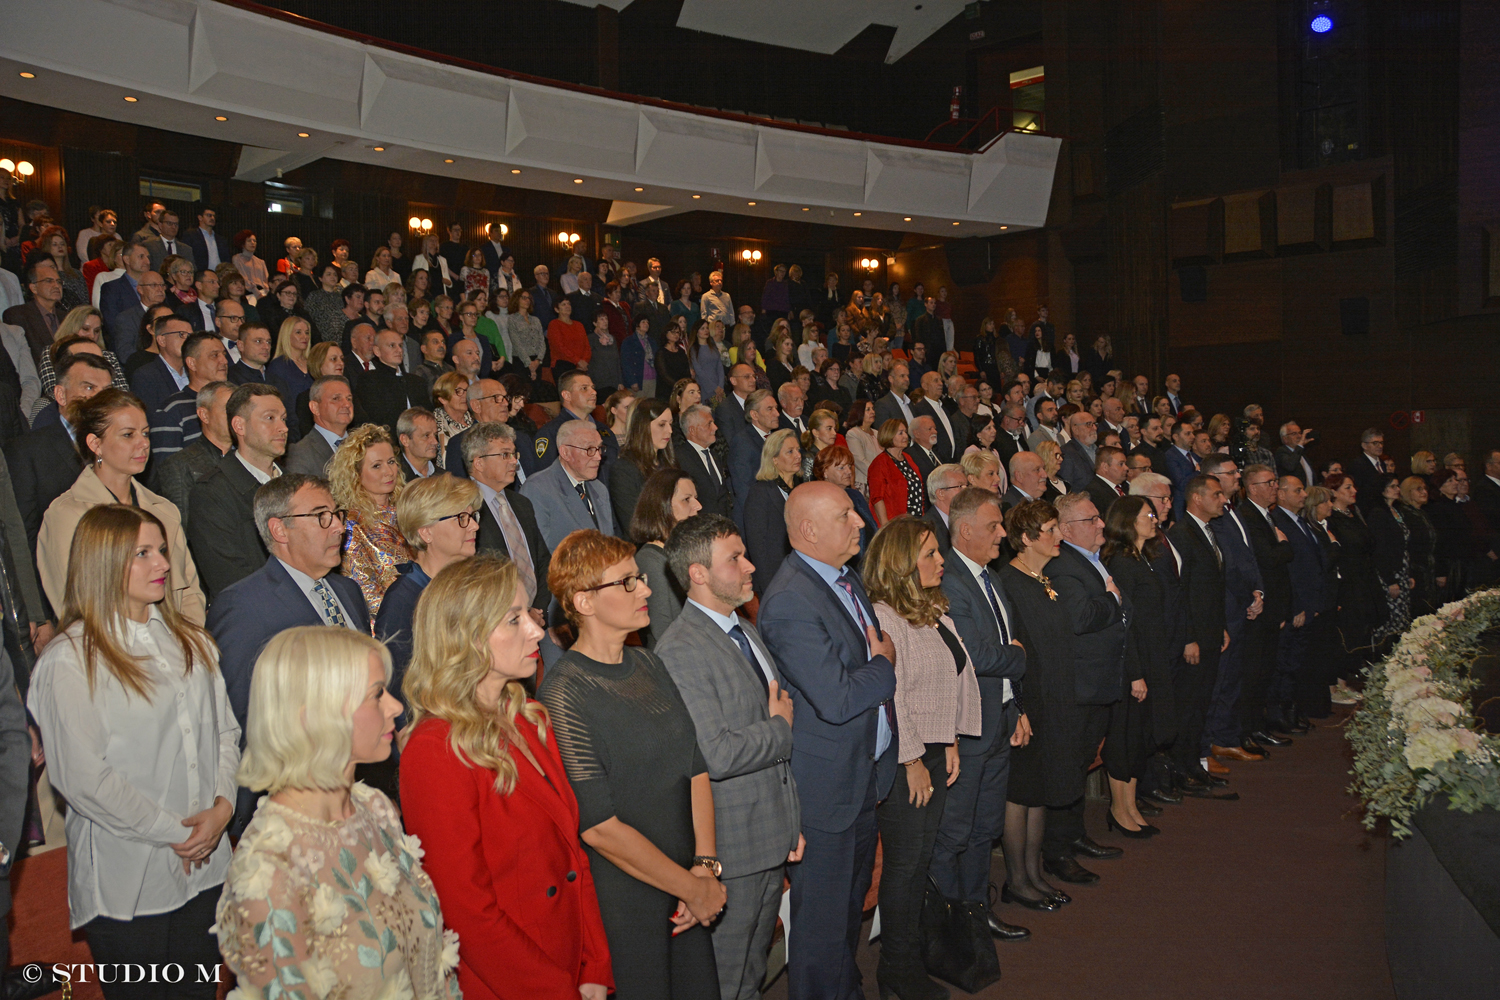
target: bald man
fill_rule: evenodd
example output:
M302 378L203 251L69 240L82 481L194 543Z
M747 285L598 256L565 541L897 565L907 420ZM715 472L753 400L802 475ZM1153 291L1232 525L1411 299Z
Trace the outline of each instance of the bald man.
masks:
M864 898L871 881L876 839L876 804L889 794L895 778L894 646L879 630L874 610L857 574L846 565L858 552L862 520L843 489L825 481L796 486L787 500L784 513L791 549L761 599L757 626L780 665L795 707L791 766L798 785L806 847L802 862L790 868L792 917L789 946L789 991L792 998L850 998L863 996L855 960Z

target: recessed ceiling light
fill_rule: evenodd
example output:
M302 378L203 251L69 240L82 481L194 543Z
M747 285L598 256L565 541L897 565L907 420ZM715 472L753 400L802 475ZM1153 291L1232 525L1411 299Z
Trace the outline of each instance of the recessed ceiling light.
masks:
M860 217L862 214L862 212L855 212L852 214L856 217Z
M386 151L384 146L372 146L373 151L380 152Z
M215 120L220 122L227 121L227 117L222 115L218 116L215 116Z
M810 210L811 209L807 207L803 207L801 210L805 212Z
M696 200L701 199L701 195L695 194L691 197Z
M27 71L23 71L18 74L24 79L34 79L36 75L32 72Z
M1008 226L1003 225L999 227L1002 230L1007 230Z
M126 96L123 100L129 103L134 103L138 102L138 98L131 96Z
M642 192L645 190L644 187L637 186L634 189L635 192Z
M514 175L518 175L522 173L521 169L517 168L512 168L511 173Z
M957 226L961 224L957 221L955 221L951 223L953 226Z
M749 206L756 206L757 202L753 201L748 201L747 204Z
M304 138L309 137L309 133L305 132L297 132L298 137Z
M904 217L903 221L908 222L912 221L912 217Z
M455 162L455 160L451 158L445 158L444 162L447 164L451 164Z
M585 183L582 178L574 178L572 183L579 184Z

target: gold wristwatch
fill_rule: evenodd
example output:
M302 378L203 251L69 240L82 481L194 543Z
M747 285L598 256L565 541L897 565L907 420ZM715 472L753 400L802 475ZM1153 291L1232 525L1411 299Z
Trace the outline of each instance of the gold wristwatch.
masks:
M693 866L700 866L705 868L710 871L715 878L721 877L722 871L722 864L718 857L710 856L695 856L693 859Z

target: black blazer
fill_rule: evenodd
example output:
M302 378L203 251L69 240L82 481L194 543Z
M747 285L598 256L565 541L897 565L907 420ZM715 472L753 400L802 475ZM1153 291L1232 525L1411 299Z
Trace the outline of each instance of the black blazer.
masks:
M1201 656L1206 658L1211 654L1216 658L1222 646L1225 627L1225 588L1223 571L1211 545L1190 515L1186 515L1169 530L1168 536L1183 559L1182 576L1187 601L1190 641L1199 643Z
M1184 643L1178 643L1174 651L1168 640L1173 638L1168 619L1168 582L1163 579L1165 570L1156 568L1141 559L1121 554L1112 557L1106 562L1119 590L1132 603L1124 665L1124 681L1127 690L1121 695L1128 697L1128 687L1135 679L1146 682L1153 736L1157 744L1169 742L1175 733L1175 694L1172 681L1172 666ZM1164 553L1164 558L1171 559L1170 553Z
M1291 596L1290 566L1293 556L1290 541L1278 541L1274 529L1250 500L1245 499L1235 508L1250 537L1263 587L1263 617L1267 620L1279 624L1290 618Z
M1061 544L1059 554L1048 563L1044 571L1057 593L1059 602L1067 610L1075 638L1073 646L1076 701L1083 705L1109 705L1121 699L1123 688L1123 671L1130 605L1108 593L1102 577L1090 561L1069 545Z
M1002 642L994 612L980 585L964 564L954 557L943 577L942 588L949 601L948 613L968 651L977 676L981 695L982 726L980 736L959 738L960 754L965 756L987 754L997 737L1007 739L1012 734L999 732L1004 715L1004 680L1010 680L1014 697L1021 700L1028 657L1024 648ZM996 595L1014 629L1017 616L1006 595L1000 574L991 570L990 576Z
M547 580L550 561L550 553L539 528L531 500L515 489L506 489L504 495L522 528L537 579L537 590L532 606L546 610L550 597ZM481 503L478 535L476 539L476 551L493 551L510 558L510 553L500 526L491 513L488 503Z
M674 451L679 467L693 479L697 489L698 498L704 513L715 513L732 517L733 499L727 476L727 470L715 461L718 473L717 483L695 448L684 438L678 437L674 442Z
M915 465L923 484L922 492L924 509L929 503L929 499L926 486L929 477L934 470L936 466L919 445L913 443L907 449L905 453ZM941 456L938 456L941 463Z
M253 574L265 564L268 554L257 532L253 516L253 497L260 484L239 459L236 451L232 450L218 462L217 467L194 485L190 493L191 521L185 526L193 556L206 594L211 602L233 584Z
M1330 595L1326 589L1327 570L1321 545L1316 537L1303 528L1301 518L1294 518L1278 505L1271 513L1278 526L1290 541L1293 554L1290 570L1292 593L1291 615L1308 612L1308 618L1327 610L1331 605Z
M929 507L922 519L930 525L940 548L940 552L947 556L952 547L950 527L944 522L942 513L929 503Z
M757 480L751 483L744 511L744 540L748 558L755 566L753 585L755 593L763 594L791 549L784 519L785 498L776 482Z
M1151 565L1164 589L1165 642L1168 653L1173 663L1182 655L1185 646L1191 641L1187 602L1182 576L1172 553L1164 541L1162 552Z
M374 370L361 376L353 393L355 424L374 423L385 426L394 436L396 423L401 413L410 406L430 406L431 400L427 397L425 382L420 376L402 373L376 360Z
M35 554L40 527L45 513L52 502L72 487L83 468L82 459L67 432L60 423L38 429L17 437L7 445L5 451L17 504L25 525L29 550Z
M937 404L930 400L924 399L910 404L914 419L925 415L932 417L937 430L937 437L933 449L943 463L953 462L957 447L959 454L966 443L955 442L946 429L943 420L937 414Z
M1151 463L1152 472L1162 475L1169 475L1166 461L1165 450L1157 446L1152 445L1144 441L1135 446L1131 453L1145 455Z
M185 532L189 523L191 489L200 479L213 471L223 456L207 437L202 435L180 450L154 464L149 484L150 489L174 503L178 509Z
M1120 495L1114 487L1096 473L1085 483L1084 490L1092 499L1101 518L1105 516L1110 506Z
M1357 504L1365 513L1367 518L1383 504L1381 493L1381 485L1389 477L1385 472L1376 470L1362 450L1358 455L1343 464L1344 470L1355 483L1357 490ZM1475 477L1475 499L1479 499L1479 494L1486 479L1481 472Z

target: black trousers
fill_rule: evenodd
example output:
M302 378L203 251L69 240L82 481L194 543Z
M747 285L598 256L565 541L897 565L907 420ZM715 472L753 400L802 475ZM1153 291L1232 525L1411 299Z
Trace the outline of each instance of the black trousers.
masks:
M1086 835L1084 816L1086 795L1081 794L1075 801L1064 807L1047 807L1046 820L1042 848L1044 858L1071 856L1073 843ZM1085 706L1083 727L1076 749L1081 781L1086 781L1088 770L1098 754L1100 744L1107 732L1111 706Z
M881 919L881 950L876 974L885 982L901 976L925 976L920 939L921 907L927 883L927 873L947 797L947 774L944 744L927 744L922 757L934 790L928 803L920 808L911 803L906 767L899 767L889 797L878 807L877 818L882 848L882 874L878 895Z
M1278 639L1281 630L1279 621L1264 614L1252 621L1246 622L1245 634L1246 648L1242 666L1242 680L1238 710L1242 739L1265 726L1266 704L1269 684L1276 667Z
M98 917L82 927L106 1000L176 1000L180 998L215 1000L218 985L209 979L220 958L217 939L208 932L216 918L216 910L222 887L217 886L200 893L175 911L126 920ZM143 971L175 963L184 969L180 984L157 982L126 982L140 977ZM199 975L199 965L210 971L210 976Z
M1010 737L1016 726L1019 713L1012 702L1006 705L988 751L982 754L962 755L964 740L960 740L961 755L959 777L948 790L930 865L930 872L940 891L950 899L988 903L992 847L1003 833L1011 753Z
M1316 620L1310 613L1302 628L1294 627L1290 621L1279 635L1277 650L1277 670L1272 680L1268 694L1268 702L1274 706L1283 706L1295 700L1298 674L1305 668L1315 629Z
M1242 738L1240 716L1237 707L1241 696L1248 653L1247 630L1255 622L1246 620L1243 615L1229 625L1230 643L1220 656L1218 676L1211 695L1200 745L1200 756L1206 756L1211 745L1226 747L1238 746Z
M1181 765L1191 769L1197 767L1202 756L1202 741L1208 708L1218 677L1222 635L1217 642L1200 642L1199 663L1190 665L1185 659L1179 659L1180 675L1173 678L1178 710L1178 730L1173 752L1174 759Z

